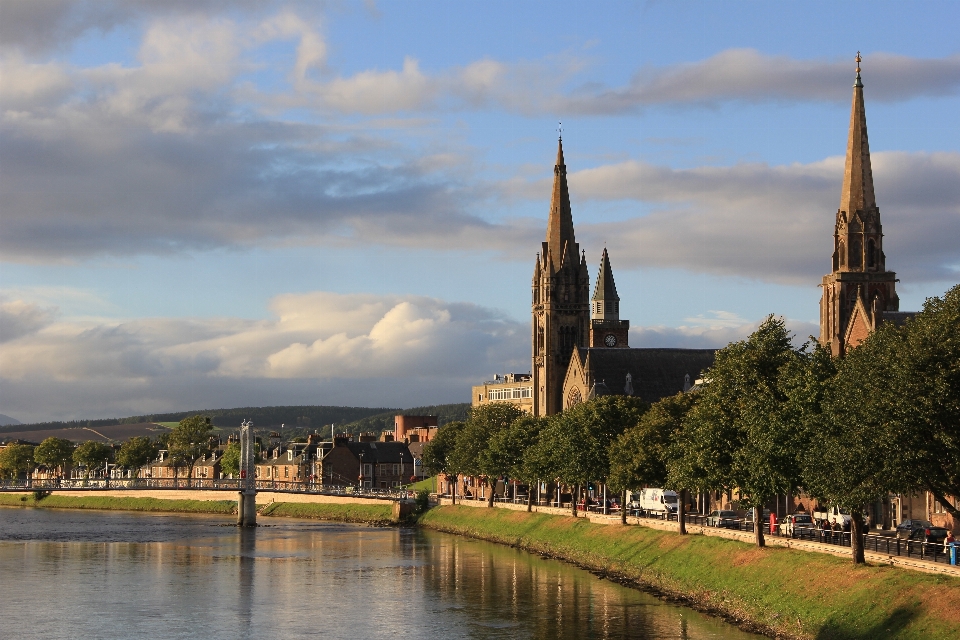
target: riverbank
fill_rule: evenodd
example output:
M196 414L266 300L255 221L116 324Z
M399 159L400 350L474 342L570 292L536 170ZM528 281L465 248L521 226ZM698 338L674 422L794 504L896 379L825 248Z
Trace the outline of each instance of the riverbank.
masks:
M146 497L78 496L48 495L37 500L33 493L0 493L0 506L108 510L185 513L231 514L236 512L237 504L236 500L201 500L179 499L161 499Z
M376 526L389 526L398 524L393 518L393 510L391 505L375 504L337 504L276 502L266 506L259 514L263 516L274 517L288 517L365 524Z
M139 496L119 496L85 495L79 496L47 495L37 500L34 493L0 493L0 506L135 511L180 513L235 514L237 509L237 500L200 500L175 498L171 499ZM288 502L273 502L260 505L259 515L273 517L288 517L365 524L376 526L394 525L392 503L378 503L373 504L344 502L328 503Z
M680 536L675 533L638 526L627 527L593 524L584 519L501 509L482 509L459 506L445 506L432 509L419 519L423 527L514 546L532 552L569 561L606 578L651 591L731 621L748 630L784 637L825 639L926 638L960 638L960 579L939 575L920 574L888 566L853 566L849 560L783 548L760 549L738 541L699 535Z

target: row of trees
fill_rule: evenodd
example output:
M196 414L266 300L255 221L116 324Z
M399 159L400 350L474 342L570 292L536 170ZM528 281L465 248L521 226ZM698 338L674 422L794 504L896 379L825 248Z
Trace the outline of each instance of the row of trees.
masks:
M685 505L687 492L733 491L739 494L741 505L754 510L754 522L760 522L763 506L778 495L802 492L824 503L851 509L853 562L863 563L864 507L892 493L930 492L956 518L960 513L947 497L960 495L960 289L957 285L941 298L929 298L922 312L902 326L887 322L843 358L835 359L814 340L796 347L782 319L769 316L750 337L720 350L701 390L666 398L650 406L637 399L619 396L597 398L549 418L526 417L512 404L494 404L475 408L466 422L447 423L424 449L424 463L434 471L485 478L491 487L500 476L530 483L548 479L573 487L601 481L617 492L657 485L678 490ZM756 544L764 546L762 527L756 526Z
M121 444L119 448L95 441L89 441L76 445L68 439L52 437L46 439L37 446L20 443L10 444L0 452L0 472L6 477L15 477L29 473L39 464L61 477L74 465L83 466L87 477L91 470L103 467L110 461L125 469L137 469L156 459L160 448L168 450L175 467L190 465L211 450L210 436L213 428L208 417L197 415L181 420L175 428L153 440L146 436L133 437Z

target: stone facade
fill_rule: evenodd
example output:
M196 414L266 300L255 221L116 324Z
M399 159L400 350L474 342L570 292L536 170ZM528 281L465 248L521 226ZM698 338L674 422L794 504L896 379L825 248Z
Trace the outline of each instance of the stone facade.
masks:
M524 412L532 414L534 410L534 399L532 374L524 374L508 373L501 376L497 375L493 381L487 381L480 385L472 386L472 397L471 402L474 407L481 406L493 402L505 402L518 405Z
M539 416L555 415L563 409L563 382L573 349L587 345L590 322L590 306L589 279L585 255L581 251L575 237L561 139L558 149L546 240L536 260L532 283L532 365L533 413Z
M841 355L864 340L884 318L886 313L896 314L899 310L899 299L896 292L896 274L886 269L880 213L875 197L864 104L863 89L858 59L857 75L853 88L853 97L840 207L836 213L831 273L823 277L820 310L820 343L829 346L833 355Z

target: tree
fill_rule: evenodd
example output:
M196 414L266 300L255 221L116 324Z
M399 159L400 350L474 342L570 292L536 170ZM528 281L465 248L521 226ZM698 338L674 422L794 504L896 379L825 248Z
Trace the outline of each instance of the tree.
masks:
M638 398L627 396L603 396L577 405L551 417L531 455L548 476L573 487L579 487L593 481L606 481L610 468L609 449L614 440L627 429L636 425L650 405ZM576 516L576 495L572 500L572 514Z
M223 455L220 460L221 470L225 474L235 475L239 477L240 469L240 462L241 446L239 442L234 441L229 443Z
M889 367L876 367L884 353L889 351L898 339L896 326L890 324L879 328L866 340L838 361L832 360L821 347L810 359L809 388L820 387L821 404L809 403L804 418L811 439L803 459L803 482L808 493L823 503L848 508L851 514L851 551L854 564L864 563L863 536L865 532L863 507L896 489L896 480L889 472L890 459L903 453L899 443L890 441L885 426L887 420L884 409L894 409L888 404L895 400L887 394Z
M516 404L498 402L474 407L462 431L459 435L450 459L456 469L465 474L486 479L490 489L488 497L488 506L493 507L496 479L507 471L501 467L498 461L487 455L491 440L499 433L508 429L515 420L524 414Z
M34 462L34 447L28 444L16 443L11 443L0 451L0 469L5 477L17 478L21 474L27 474L32 470Z
M73 458L74 462L85 467L85 477L88 478L91 469L98 468L102 466L110 460L113 456L113 449L108 445L92 440L83 443L77 446L73 453Z
M532 511L533 484L542 476L536 475L537 469L524 458L527 450L537 442L540 433L548 422L545 418L528 415L522 415L505 429L495 434L490 440L489 446L484 454L488 459L484 466L495 469L502 469L505 475L528 483L527 510Z
M158 451L158 447L146 436L136 436L131 438L122 444L116 458L117 464L128 469L139 469L156 458Z
M169 435L169 448L170 456L175 468L175 476L179 478L179 467L183 465L191 466L199 458L211 450L210 438L213 428L209 417L197 415L182 419Z
M34 456L36 462L44 465L49 469L56 469L58 472L58 477L62 478L64 470L72 461L73 452L75 447L71 441L63 438L49 437L40 443L35 449Z
M434 474L456 475L460 470L455 467L452 457L459 436L465 426L464 422L454 421L441 426L430 441L424 445L421 462L425 469L429 469ZM452 501L456 501L456 479L453 484Z
M608 482L614 490L621 493L624 507L621 512L622 521L626 520L626 491L648 487L667 487L667 468L672 442L677 438L682 426L683 418L694 404L697 393L680 393L662 399L652 405L635 426L628 428L615 440L610 449L610 469ZM687 486L681 485L681 506L685 506ZM685 534L685 519L681 510L680 524L681 534Z
M960 510L946 496L960 497L960 285L956 285L941 298L930 298L925 302L923 311L899 329L884 327L883 345L875 348L874 366L883 380L880 397L869 399L873 411L885 420L889 441L897 445L897 451L887 459L889 471L901 492L929 491L954 518L960 518Z
M804 432L794 420L785 386L789 367L799 358L802 351L793 349L790 335L783 320L769 316L747 340L733 343L717 352L715 363L707 373L708 384L697 393L701 396L683 421L683 431L675 446L676 458L669 480L676 485L705 490L727 489L739 491L742 504L753 510L756 545L763 547L765 543L761 522L763 506L769 499L798 487L801 477L801 467L797 453L804 446L796 437Z

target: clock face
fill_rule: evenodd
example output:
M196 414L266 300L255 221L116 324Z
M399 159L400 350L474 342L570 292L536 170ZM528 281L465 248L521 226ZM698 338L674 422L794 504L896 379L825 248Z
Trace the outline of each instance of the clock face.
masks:
M604 337L604 342L607 347L612 347L616 346L617 342L616 336L612 334L609 334Z

